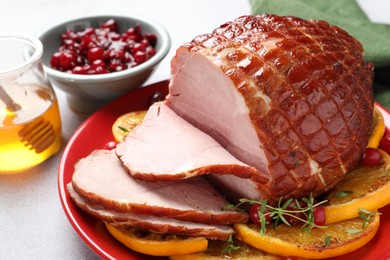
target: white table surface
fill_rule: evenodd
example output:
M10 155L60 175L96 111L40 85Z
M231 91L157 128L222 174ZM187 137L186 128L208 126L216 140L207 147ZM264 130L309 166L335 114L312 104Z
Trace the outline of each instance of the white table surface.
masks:
M76 129L85 119L76 114L68 107L64 93L55 88L59 102L62 122L62 129L63 147L59 153L41 165L16 175L0 175L0 259L98 259L98 257L80 238L69 223L61 206L57 190L57 168L65 146ZM207 33L221 24L242 15L251 13L248 1L244 0L199 0L195 1L181 0L103 0L86 1L74 0L1 0L0 9L0 33L7 32L25 33L32 35L50 24L70 18L93 14L136 14L151 17L167 28L172 40L172 48L168 55L145 85L167 79L170 75L170 61L178 47L183 43L202 33Z

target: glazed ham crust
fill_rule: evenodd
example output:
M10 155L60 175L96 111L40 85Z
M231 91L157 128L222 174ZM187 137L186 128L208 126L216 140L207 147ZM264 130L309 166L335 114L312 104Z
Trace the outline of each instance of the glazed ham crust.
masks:
M293 17L281 17L273 15L243 16L218 28L211 33L199 36L189 43L179 48L172 62L172 73L169 96L166 102L177 114L214 138L239 160L258 169L263 180L264 174L268 179L268 183L259 182L256 175L251 177L251 181L234 179L230 176L212 176L216 183L235 197L264 198L274 201L281 197L303 197L312 192L314 196L330 189L358 163L367 143L372 121L373 97L372 88L373 66L364 62L362 45L343 30L322 21L308 21Z

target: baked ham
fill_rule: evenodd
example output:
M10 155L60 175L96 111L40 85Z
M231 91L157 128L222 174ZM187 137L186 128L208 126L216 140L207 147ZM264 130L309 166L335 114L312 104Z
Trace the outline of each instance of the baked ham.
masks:
M171 180L186 179L192 177L211 173L216 174L233 174L243 178L248 178L257 173L256 169L241 162L234 157L212 138L184 120L163 103L154 103L149 109L141 125L131 131L124 142L118 144L116 148L116 153L132 176L140 179L149 181L162 180Z
M95 150L88 156L80 160L75 166L75 170L72 177L72 181L68 189L72 188L81 197L92 203L108 210L124 213L141 214L170 218L178 220L215 225L224 225L238 223L242 223L247 221L247 214L243 212L238 212L231 210L221 210L229 203L211 184L201 177L173 182L155 182L139 181L128 175L114 151L102 150Z
M148 231L164 234L174 234L195 237L203 237L211 239L227 240L230 235L234 234L234 231L232 227L228 225L213 225L177 220L172 218L155 216L147 214L141 214L126 212L119 212L103 208L98 204L93 204L88 200L80 196L73 188L72 184L70 182L67 186L70 196L75 204L84 211L89 214L114 226L122 228L135 228L139 230Z
M299 197L319 194L330 189L338 182L358 163L365 149L372 124L373 94L372 90L373 66L364 61L362 45L358 41L341 29L326 22L314 20L308 21L293 17L281 17L269 14L254 16L243 16L218 28L211 33L199 36L179 48L171 63L172 72L168 98L165 103L181 117L212 137L239 160L258 169L259 173L246 180L232 175L212 175L223 193L228 193L234 198L268 199L275 202L281 197Z
M204 235L216 229L223 238L232 231L225 225L247 221L247 214L220 210L227 202L221 194L234 201L240 198L257 199L267 199L271 204L281 199L306 197L311 193L315 196L329 190L338 182L358 163L365 149L372 124L373 96L372 88L373 66L364 62L362 45L341 29L322 21L307 21L294 17L281 17L273 15L243 16L218 28L211 33L199 36L180 47L172 61L172 70L169 94L166 100L151 107L143 123L130 133L115 151L95 151L77 163L69 191L76 204L90 214L119 226L123 225L146 229L161 233L181 230L188 235L201 224L208 226L202 231ZM204 174L218 187L219 192L204 178Z

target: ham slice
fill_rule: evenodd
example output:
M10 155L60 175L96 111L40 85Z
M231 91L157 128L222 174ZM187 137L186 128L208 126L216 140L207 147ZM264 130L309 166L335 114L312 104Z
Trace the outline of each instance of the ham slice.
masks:
M248 178L257 173L256 169L243 163L235 158L211 137L196 128L184 120L163 103L156 103L150 107L143 121L143 123L136 128L125 138L124 142L117 144L116 153L130 173L135 178L149 181L162 180L173 180L184 179L205 174L233 174L242 178Z
M203 177L193 178L187 180L172 182L167 181L163 182L154 182L140 181L133 178L129 175L116 155L114 151L100 150L96 150L75 165L75 170L72 179L72 187L79 195L93 204L99 205L105 209L123 213L146 214L158 217L172 218L178 220L208 224L220 225L247 222L247 214L243 212L238 212L230 210L220 210L229 203L224 197L208 182Z
M183 221L165 217L160 217L147 214L148 215L125 212L119 212L102 208L100 205L93 204L79 195L73 188L72 184L69 183L67 186L70 196L75 204L81 209L87 213L114 226L125 228L135 228L139 230L148 231L163 234L173 234L196 237L203 237L211 239L227 240L228 237L234 233L233 227L226 225L210 225L206 224Z
M179 48L171 63L172 69L170 88L166 104L181 117L212 137L240 161L257 168L258 173L246 180L233 175L213 175L212 177L224 193L229 193L235 199L243 197L254 199L266 199L275 202L281 197L302 197L310 194L317 195L330 189L345 176L359 161L367 143L372 124L373 94L372 90L373 66L364 61L362 44L344 31L323 21L312 20L308 21L293 17L281 17L273 15L243 16L218 28L211 33L199 36Z

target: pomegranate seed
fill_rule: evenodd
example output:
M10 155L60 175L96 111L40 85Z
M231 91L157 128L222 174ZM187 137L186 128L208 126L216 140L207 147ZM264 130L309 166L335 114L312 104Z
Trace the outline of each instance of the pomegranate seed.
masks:
M155 55L156 54L156 50L152 47L150 46L146 48L146 52L149 58Z
M105 67L106 65L104 61L99 59L95 60L91 63L91 69L93 70L95 70L99 67Z
M125 65L118 60L112 60L109 64L108 66L110 70L110 71L114 72L117 71L121 71L127 68Z
M322 226L325 225L326 221L326 216L324 208L320 206L317 206L313 208L314 224L318 226Z
M382 157L378 150L374 148L366 148L365 154L364 152L361 162L363 162L361 163L367 166L375 166L379 164L381 162L382 158Z
M75 54L73 52L69 51L65 52L62 52L59 57L59 61L60 67L63 71L71 69L74 63L76 63L77 59Z
M118 33L118 23L113 19L109 19L98 28L87 28L78 32L66 31L61 34L61 45L56 53L52 55L50 62L51 67L58 70L78 74L98 74L119 71L133 67L144 62L156 53L155 46L157 40L157 36L150 33L142 35L142 30L139 24L129 29L123 34Z
M140 64L146 61L147 60L147 56L145 52L137 51L139 52L137 52L133 55L134 59L134 61L138 64Z
M155 47L157 43L157 36L154 34L150 33L146 33L144 36L145 38L149 43L152 47Z
M105 22L105 23L101 25L102 28L106 28L113 32L118 32L118 26L117 22L113 19L109 19L109 20Z
M60 65L60 63L59 59L61 55L61 53L59 52L57 52L53 54L51 58L50 63L51 67L58 69Z
M84 75L88 73L88 70L91 68L88 66L77 66L72 69L72 73L77 74L79 74Z
M388 135L385 135L382 139L380 143L379 148L383 150L387 153L390 154L390 134L386 134Z
M87 59L88 57L89 62L93 62L94 60L103 59L104 49L100 47L95 47L90 49L89 48L87 55Z
M145 52L146 48L146 47L143 43L139 42L141 43L136 43L133 47L131 51L131 52L134 56L137 52Z

